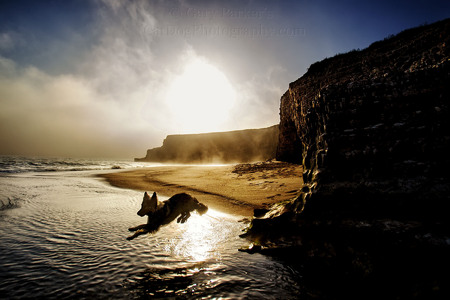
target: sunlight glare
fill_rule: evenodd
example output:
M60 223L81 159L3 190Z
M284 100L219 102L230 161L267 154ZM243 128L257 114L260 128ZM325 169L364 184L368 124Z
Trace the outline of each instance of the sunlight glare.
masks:
M236 94L232 86L226 76L214 66L203 60L197 59L187 65L183 73L174 80L167 92L166 100L173 117L173 121L178 133L195 133L216 131L220 131L224 123L230 119L230 112L233 107L235 102Z
M226 243L231 237L233 230L227 226L224 226L223 222L227 223L226 219L234 224L236 220L231 220L227 215L209 208L209 210L205 215L201 216L195 213L191 217L183 226L183 231L177 244L174 251L178 256L188 257L197 262L204 261L210 258L219 259L221 250L226 244Z

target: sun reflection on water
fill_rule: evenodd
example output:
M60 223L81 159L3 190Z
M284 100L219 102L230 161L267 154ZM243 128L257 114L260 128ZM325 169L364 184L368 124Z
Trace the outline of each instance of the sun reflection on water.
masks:
M211 209L209 209L205 215L201 216L195 213L191 216L187 222L183 224L177 224L181 230L180 234L177 240L173 240L169 243L170 251L177 256L188 258L196 262L204 261L210 259L220 260L221 249L226 246L228 239L232 238L232 230L229 225L224 223L236 224L236 220L230 219L230 216Z

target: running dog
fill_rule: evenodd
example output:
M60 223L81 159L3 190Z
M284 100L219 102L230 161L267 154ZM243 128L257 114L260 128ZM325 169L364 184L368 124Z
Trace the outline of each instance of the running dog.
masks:
M201 203L195 198L185 193L176 194L167 200L162 202L158 201L156 192L153 193L152 197L145 191L141 208L137 213L141 217L147 215L148 219L147 223L135 227L129 228L129 231L135 231L135 233L127 238L128 240L132 240L140 235L155 232L162 226L168 224L177 218L177 223L185 223L190 216L190 212L196 210L201 215L207 212L208 208L207 206Z

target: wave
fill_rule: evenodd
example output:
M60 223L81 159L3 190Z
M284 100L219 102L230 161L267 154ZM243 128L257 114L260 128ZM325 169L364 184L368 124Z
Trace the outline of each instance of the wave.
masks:
M37 172L56 172L87 171L117 169L123 169L143 167L148 167L156 164L151 163L116 160L105 160L85 159L63 158L45 158L8 156L0 156L0 173L14 174L18 173Z

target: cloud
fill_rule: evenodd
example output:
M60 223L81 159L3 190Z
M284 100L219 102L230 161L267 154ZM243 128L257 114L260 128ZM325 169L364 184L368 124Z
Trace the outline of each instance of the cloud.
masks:
M130 157L143 155L147 146L160 144L165 135L161 123L164 107L159 101L159 93L165 80L161 77L164 72L156 72L152 65L154 59L151 49L151 38L140 35L144 27L152 26L155 21L143 6L146 2L138 2L124 7L108 1L108 6L98 13L104 18L100 22L102 33L99 39L90 52L85 53L76 70L57 75L52 75L33 66L21 67L11 60L0 56L0 145L0 154L6 154L76 156L113 156ZM0 38L2 48L12 47L13 43L9 35L3 34ZM149 107L154 107L158 114L143 111Z
M138 145L129 144L129 139L144 131L139 125L139 120L133 120L133 126L125 126L121 124L130 124L130 118L135 119L128 114L124 114L122 109L118 104L96 92L83 78L78 78L71 75L51 76L33 67L22 70L11 70L11 64L9 61L10 75L0 77L0 120L1 124L0 135L1 150L3 154L12 153L28 155L33 154L61 155L70 156L100 156L129 155L139 149Z
M6 76L14 74L16 71L16 67L14 61L0 56L0 78L4 76Z
M0 51L5 50L10 50L14 48L14 41L10 33L4 32L5 33L0 33Z
M66 58L80 61L71 61L69 65L77 65L74 69L54 74L32 66L23 66L11 60L0 56L0 154L8 154L70 156L105 156L126 157L143 156L147 148L159 146L166 135L178 133L166 97L168 89L183 70L186 64L201 59L215 66L224 73L237 91L236 106L230 119L221 130L243 129L269 126L278 122L278 105L285 83L280 83L287 74L283 68L269 64L262 64L252 73L247 66L226 68L245 59L233 57L233 43L223 48L227 41L219 43L220 48L205 48L194 39L154 34L156 28L166 28L170 26L182 26L186 20L170 14L176 2L165 6L165 2L136 1L130 2L104 0L99 8L98 37L85 53ZM12 48L8 35L0 35L0 45ZM188 10L182 5L183 12ZM252 74L247 77L241 74ZM184 14L184 18L192 17Z
M287 71L279 65L267 68L266 72L261 73L257 73L247 80L237 84L235 89L239 90L239 104L232 113L233 117L233 122L237 122L241 128L268 127L279 123L279 115L278 115L281 96L284 92L285 85L283 80L286 76Z
M145 111L144 116L151 129L169 133L178 133L170 117L170 112L165 97L174 80L182 73L185 65L197 60L204 60L217 67L233 82L238 95L235 117L223 126L223 130L241 129L251 127L269 126L278 122L278 103L281 95L279 81L272 79L281 78L285 75L278 66L264 65L257 67L254 74L244 65L240 63L245 58L233 56L234 44L243 43L227 37L215 48L202 48L203 44L191 36L181 36L165 31L171 28L190 28L199 22L210 21L212 19L194 15L195 12L206 12L211 10L193 8L192 4L185 2L159 2L137 1L129 3L105 1L106 7L102 13L104 32L99 44L94 48L85 70L99 91L109 94L118 101L141 106ZM227 66L234 64L243 66L235 72L227 72ZM240 18L221 18L234 24ZM253 75L243 81L240 73ZM226 54L223 61L215 53ZM225 42L234 42L225 48L221 47ZM269 76L278 69L278 76ZM246 53L238 52L241 57ZM233 78L237 71L239 76ZM259 75L260 70L266 71ZM136 97L139 93L143 98ZM199 36L200 41L205 37ZM130 95L137 95L131 99ZM225 67L222 71L220 67Z

